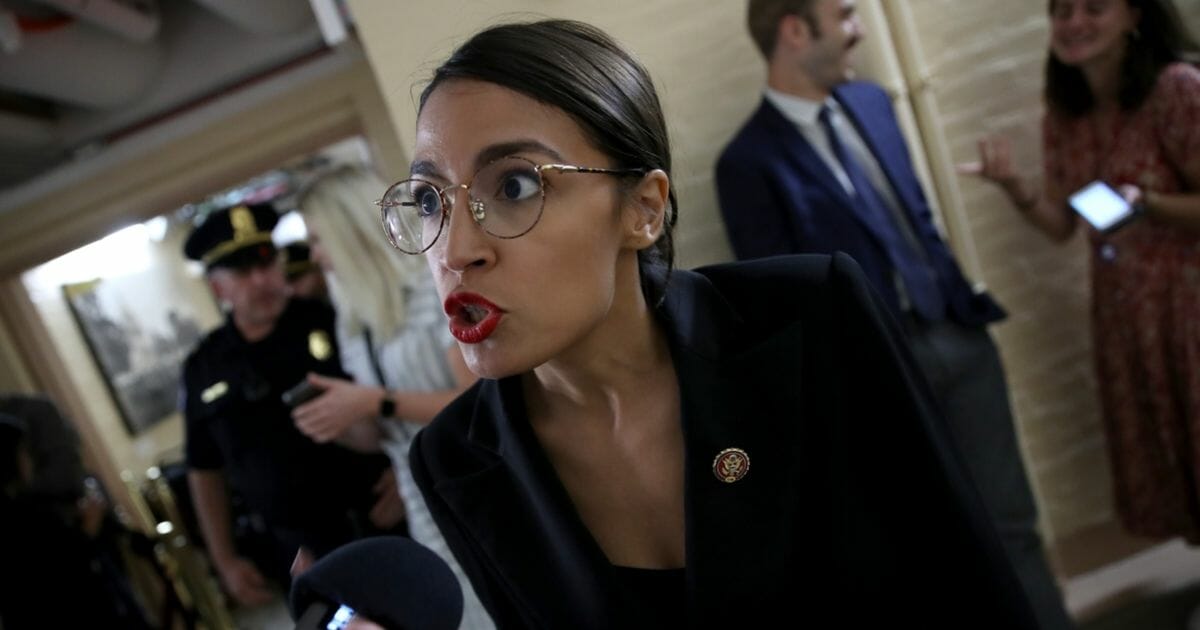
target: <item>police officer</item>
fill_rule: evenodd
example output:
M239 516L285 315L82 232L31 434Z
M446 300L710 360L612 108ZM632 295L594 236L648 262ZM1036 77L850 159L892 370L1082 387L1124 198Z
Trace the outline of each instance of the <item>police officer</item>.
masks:
M335 340L333 310L323 302L291 297L282 263L270 235L279 217L269 205L242 205L213 212L188 238L183 249L188 258L205 263L209 285L229 314L225 324L207 335L186 359L183 375L188 480L197 515L212 560L227 590L243 605L265 603L271 596L263 573L286 580L286 567L302 546L319 556L337 546L372 531L369 513L376 500L372 486L389 471L386 456L360 454L336 444L317 444L297 430L281 395L313 373L344 377ZM264 566L258 567L233 545L227 480L244 500L246 507L265 522L273 547Z
M313 257L310 245L302 241L298 241L283 246L285 262L286 279L292 290L293 294L297 296L323 300L328 302L330 300L328 287L323 272Z

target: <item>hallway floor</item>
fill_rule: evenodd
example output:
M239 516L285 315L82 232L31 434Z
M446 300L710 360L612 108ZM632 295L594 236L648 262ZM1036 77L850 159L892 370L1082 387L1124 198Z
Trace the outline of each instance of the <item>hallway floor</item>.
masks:
M1200 630L1200 625L1188 627L1188 618L1200 604L1200 550L1189 548L1180 540L1174 540L1147 549L1124 560L1078 576L1068 581L1064 592L1069 610L1078 621L1080 630Z

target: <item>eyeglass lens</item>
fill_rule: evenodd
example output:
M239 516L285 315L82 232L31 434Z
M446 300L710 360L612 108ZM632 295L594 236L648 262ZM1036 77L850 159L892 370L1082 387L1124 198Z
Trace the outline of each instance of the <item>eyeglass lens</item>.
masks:
M535 164L523 158L507 157L487 164L476 173L466 191L467 196L460 208L467 210L478 225L491 235L502 238L515 238L531 230L540 218L544 196L541 176ZM431 247L442 231L447 214L444 210L462 190L452 185L443 191L425 180L413 179L397 183L388 190L383 199L383 223L389 238L397 248L408 253L420 253Z

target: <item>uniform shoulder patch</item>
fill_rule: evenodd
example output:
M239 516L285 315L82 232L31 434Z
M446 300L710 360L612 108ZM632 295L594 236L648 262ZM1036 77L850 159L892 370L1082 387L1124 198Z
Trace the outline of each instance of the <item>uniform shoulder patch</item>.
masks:
M226 394L229 389L228 383L225 381L220 381L204 389L201 394L201 401L206 404L213 402Z

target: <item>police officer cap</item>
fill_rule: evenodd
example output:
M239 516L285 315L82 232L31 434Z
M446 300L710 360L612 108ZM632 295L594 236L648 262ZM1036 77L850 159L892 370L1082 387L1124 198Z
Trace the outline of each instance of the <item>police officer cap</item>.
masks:
M0 412L0 488L19 476L19 471L17 463L17 451L26 433L25 425L19 418Z
M285 272L288 280L290 281L304 274L317 269L317 265L311 258L311 250L309 245L302 241L296 241L283 247L285 259Z
M211 212L203 223L192 231L184 246L184 254L190 259L203 262L208 269L219 267L242 268L265 263L274 259L277 252L270 235L278 220L278 214L270 204L241 204Z
M0 412L0 431L4 431L11 432L15 434L24 435L26 432L26 423L19 417L5 413Z

